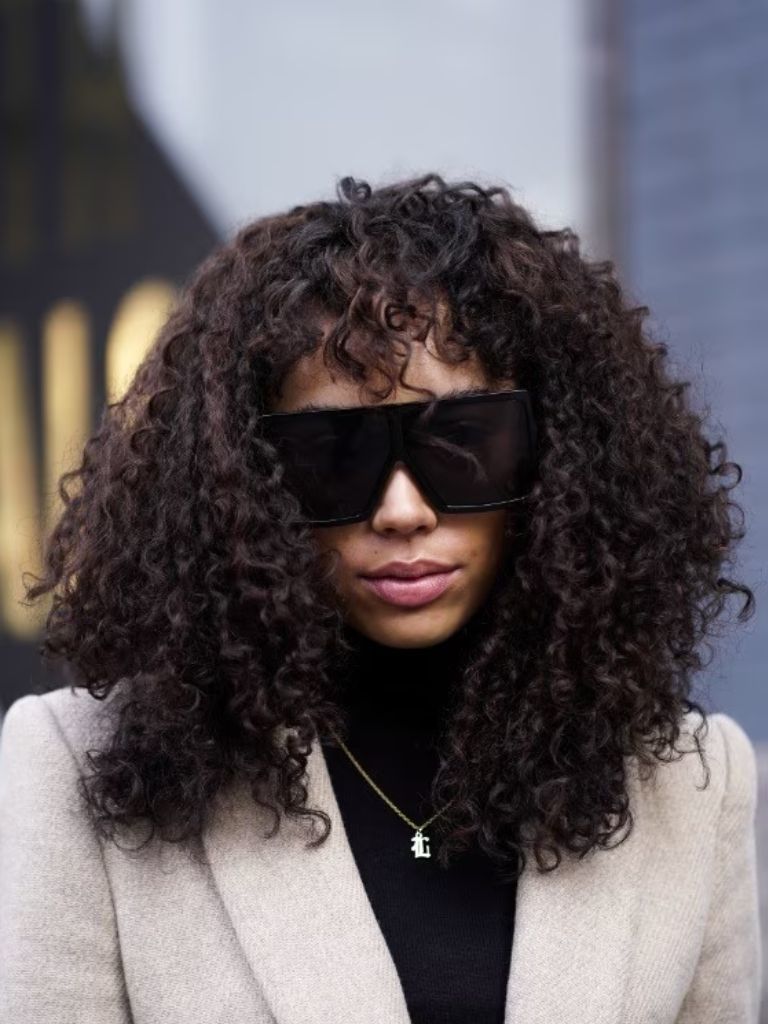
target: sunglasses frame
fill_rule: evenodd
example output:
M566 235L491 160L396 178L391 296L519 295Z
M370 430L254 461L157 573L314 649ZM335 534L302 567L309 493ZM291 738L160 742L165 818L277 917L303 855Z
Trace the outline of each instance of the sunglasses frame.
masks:
M306 518L307 524L313 526L325 526L344 525L364 521L370 517L378 504L383 487L397 462L402 462L409 470L424 495L439 512L450 514L489 511L510 506L528 500L530 493L517 497L489 503L453 505L444 502L409 460L403 437L403 418L416 407L451 405L461 403L468 405L501 401L508 401L512 398L523 405L531 463L535 462L537 431L530 395L527 389L510 390L402 403L389 403L378 405L345 407L262 414L261 422L276 422L287 417L296 421L322 414L366 414L386 417L390 442L388 456L363 511L357 514L327 519Z

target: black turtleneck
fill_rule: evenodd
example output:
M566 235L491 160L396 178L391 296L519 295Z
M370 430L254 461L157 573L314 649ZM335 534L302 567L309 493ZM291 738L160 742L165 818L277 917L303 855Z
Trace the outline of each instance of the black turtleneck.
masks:
M477 847L453 860L448 870L437 866L434 827L424 828L431 857L415 857L412 848L414 832L367 783L342 749L327 739L322 748L349 841L367 894L399 974L413 1024L502 1024L513 931L516 884L499 882L489 861ZM339 686L349 718L346 746L388 798L409 818L421 825L439 809L429 803L430 786L438 768L437 741L459 681L466 650L464 629L432 647L398 648L381 645L348 626L347 635L354 651L340 671Z

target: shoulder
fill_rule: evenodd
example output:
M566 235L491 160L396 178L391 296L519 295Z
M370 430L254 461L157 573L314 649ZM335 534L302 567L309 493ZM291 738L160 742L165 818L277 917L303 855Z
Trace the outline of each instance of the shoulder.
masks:
M745 730L736 720L724 713L718 713L710 717L717 722L720 731L721 747L720 759L724 776L724 784L727 791L729 802L747 805L753 809L756 805L758 776L756 750Z
M0 865L4 874L10 871L23 875L29 868L30 877L42 877L47 870L48 859L57 854L67 859L75 849L84 849L93 839L88 822L84 818L79 779L86 772L88 748L98 747L103 725L104 703L92 697L86 689L65 688L41 695L29 694L14 701L5 713L0 734Z
M754 819L757 801L758 781L756 752L753 744L743 727L730 715L720 712L707 714L703 726L700 714L691 712L684 716L675 750L685 752L683 756L666 754L665 758L676 758L660 762L650 780L639 781L633 776L635 791L635 806L648 816L678 821L683 826L702 824L708 818L714 823L726 815L737 817L747 828ZM696 735L701 749L700 757L696 745Z
M113 695L103 701L95 698L84 688L63 687L43 694L29 694L15 700L5 712L0 733L0 757L6 771L21 763L33 771L43 771L54 762L59 762L63 756L73 766L83 766L88 748L99 745L109 727L109 713Z
M757 786L757 763L755 747L743 728L732 716L718 711L707 716L708 729L701 747L710 766L715 786L730 803L748 804L756 802ZM689 736L702 719L692 713L685 717L685 731Z

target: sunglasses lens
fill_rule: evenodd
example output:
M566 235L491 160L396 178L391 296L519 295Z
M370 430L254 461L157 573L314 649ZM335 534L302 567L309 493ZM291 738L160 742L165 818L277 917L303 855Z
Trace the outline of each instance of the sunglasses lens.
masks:
M388 425L385 416L370 415L355 409L325 413L319 412L271 417L263 419L264 434L277 448L284 466L286 486L299 498L304 515L311 522L319 523L340 519L350 521L361 516L379 476L389 441Z
M437 495L449 508L488 505L518 498L528 493L531 481L531 463L527 416L523 402L508 394L495 400L445 402L436 405L434 413L429 417L413 416L409 433L411 460L417 473L427 480Z

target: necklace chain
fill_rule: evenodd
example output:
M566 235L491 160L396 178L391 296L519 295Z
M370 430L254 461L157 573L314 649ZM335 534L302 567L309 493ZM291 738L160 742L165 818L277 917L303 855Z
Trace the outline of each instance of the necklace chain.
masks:
M359 772L368 783L399 817L419 833L447 809L447 805L442 809L434 814L421 825L414 822L397 807L376 784L362 767L349 750L345 743L339 738L335 731L331 729L331 733Z

